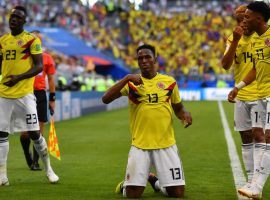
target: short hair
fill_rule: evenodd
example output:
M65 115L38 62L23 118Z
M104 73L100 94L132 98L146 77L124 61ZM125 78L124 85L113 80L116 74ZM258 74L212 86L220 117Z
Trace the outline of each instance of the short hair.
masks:
M261 14L264 19L265 23L266 22L269 20L270 16L270 9L269 5L262 1L255 1L248 4L247 8L252 11Z
M156 54L155 47L151 45L147 44L142 44L144 45L139 46L136 51L137 51L137 55L139 51L139 50L144 49L148 49L152 52L155 57Z
M15 9L20 10L24 12L25 16L27 16L27 11L25 7L20 5L15 6L13 9Z

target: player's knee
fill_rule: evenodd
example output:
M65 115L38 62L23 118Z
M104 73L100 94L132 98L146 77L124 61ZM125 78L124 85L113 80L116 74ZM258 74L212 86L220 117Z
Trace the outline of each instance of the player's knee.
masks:
M31 139L34 140L38 140L40 137L40 132L38 131L29 131L28 133Z
M127 186L126 189L126 197L129 198L140 198L142 196L144 189L144 187L138 186Z
M254 140L256 143L263 143L265 142L265 138L263 129L261 128L253 128L253 132Z
M240 131L240 133L243 145L244 144L248 144L253 142L253 137L252 130L248 130L246 131Z
M0 138L4 138L8 137L9 134L6 132L1 132L0 130Z
M25 132L21 133L21 134L20 138L23 139L29 139L29 135L28 132Z
M266 130L265 137L266 143L268 143L269 145L270 141L270 130Z
M166 187L166 190L169 197L178 198L183 198L184 196L184 186L174 186L170 187Z

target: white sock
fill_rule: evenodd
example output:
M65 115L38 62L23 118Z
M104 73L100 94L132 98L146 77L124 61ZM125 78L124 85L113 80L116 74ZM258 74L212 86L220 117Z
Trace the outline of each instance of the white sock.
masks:
M252 182L256 181L258 173L256 172L260 169L260 165L262 157L265 151L266 143L255 143L254 150L254 174Z
M7 175L7 164L6 166L7 160L9 149L9 144L8 137L4 137L6 138L0 138L0 175L1 177L5 177L6 179Z
M252 179L254 172L254 161L253 156L254 148L254 144L252 143L248 143L250 144L242 144L242 154L243 162L245 166L245 168L247 175L247 180L249 183L253 180Z
M168 196L168 194L165 187L161 187L159 184L159 180L158 179L155 183L155 188L160 190L165 196Z
M47 144L43 136L39 136L41 137L37 140L32 141L34 142L34 146L38 153L41 159L42 160L45 167L45 171L51 170L50 160L49 155L47 149Z
M260 171L259 169L257 180L256 178L256 182L259 188L262 190L268 177L270 173L270 144L267 144L266 146L266 150L262 157Z
M127 197L126 194L126 187L123 187L123 197Z

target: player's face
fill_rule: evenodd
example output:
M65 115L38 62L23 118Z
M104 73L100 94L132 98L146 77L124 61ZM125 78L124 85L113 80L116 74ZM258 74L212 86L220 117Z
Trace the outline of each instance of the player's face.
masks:
M258 17L256 13L248 9L247 9L245 13L244 19L243 22L244 26L246 26L246 28L250 31L256 31L258 23Z
M142 73L143 74L147 74L156 73L155 63L156 61L155 56L154 56L152 51L148 49L142 49L138 51L137 60L138 58L138 64Z
M23 11L17 9L13 9L11 12L11 14L9 20L9 26L11 30L20 30L22 29L25 22L25 15Z

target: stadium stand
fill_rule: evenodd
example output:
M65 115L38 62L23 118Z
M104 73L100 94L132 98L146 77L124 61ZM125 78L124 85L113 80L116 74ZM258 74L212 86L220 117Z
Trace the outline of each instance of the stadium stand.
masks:
M129 71L136 72L138 68L134 54L136 47L141 43L146 42L157 46L158 52L158 59L161 73L166 73L174 76L179 83L180 87L198 88L199 87L215 87L218 80L226 81L228 86L233 85L233 78L230 72L227 72L220 67L220 61L224 51L226 39L230 34L235 22L232 20L233 6L239 5L242 1L238 0L230 1L203 1L187 0L155 1L151 0L143 2L139 9L127 0L117 1L99 1L89 8L78 1L71 1L67 0L63 1L51 1L45 0L38 3L34 0L30 1L22 0L2 0L0 11L0 24L1 30L5 30L7 26L8 10L15 4L27 4L30 11L28 25L33 26L41 27L45 29L49 27L62 27L74 35L70 38L76 37L82 39L83 46L98 53L100 58L115 64L111 69L97 66L97 62L91 59L91 53L80 55L66 52L68 48L56 48L52 46L47 46L55 58L58 72L58 76L66 76L67 84L71 84L74 76L82 76L82 85L86 85L85 80L90 77L95 77L94 73L106 75L111 74L115 80ZM79 46L68 50L78 52L83 48ZM123 71L120 75L116 75L112 72L116 70ZM61 34L68 34L62 29L57 29L62 31ZM49 39L53 34L46 33Z

